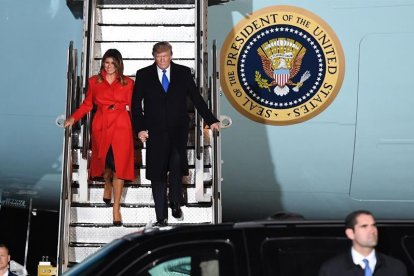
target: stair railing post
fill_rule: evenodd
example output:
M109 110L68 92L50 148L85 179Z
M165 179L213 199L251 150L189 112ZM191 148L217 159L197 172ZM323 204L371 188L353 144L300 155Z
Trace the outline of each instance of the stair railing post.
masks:
M221 180L222 182L221 173L221 140L219 135L220 133L214 130L213 135L213 170L212 185L213 193L213 207L214 211L213 222L218 223L222 222L222 216L221 193ZM213 114L218 118L220 117L220 102L218 90L219 73L217 70L218 65L217 62L217 53L216 40L213 40L212 51L212 86L211 90L212 110Z

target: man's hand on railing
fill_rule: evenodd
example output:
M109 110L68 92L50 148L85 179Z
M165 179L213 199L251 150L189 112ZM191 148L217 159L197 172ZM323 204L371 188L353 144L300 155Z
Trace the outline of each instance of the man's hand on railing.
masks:
M210 128L212 131L215 131L216 129L217 133L220 129L220 122L217 122L212 124L211 123Z
M64 128L72 126L74 124L75 120L73 117L69 117L69 118L65 120L64 124Z

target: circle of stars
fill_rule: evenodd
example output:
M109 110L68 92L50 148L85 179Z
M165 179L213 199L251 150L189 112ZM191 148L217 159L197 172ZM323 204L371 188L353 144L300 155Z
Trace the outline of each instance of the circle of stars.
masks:
M242 56L240 67L240 73L241 81L246 89L252 97L256 99L257 101L272 107L288 107L299 104L303 102L306 102L308 98L312 96L312 95L318 87L322 78L323 66L324 68L322 56L319 49L318 49L317 45L311 37L299 30L287 27L276 27L274 28L268 29L256 35L249 43L241 56ZM280 102L270 101L262 98L253 91L247 81L245 73L245 60L250 50L255 43L261 38L269 34L277 32L289 32L298 35L307 41L311 46L314 50L317 56L318 60L318 72L317 77L313 85L309 91L299 98L292 101L286 102Z

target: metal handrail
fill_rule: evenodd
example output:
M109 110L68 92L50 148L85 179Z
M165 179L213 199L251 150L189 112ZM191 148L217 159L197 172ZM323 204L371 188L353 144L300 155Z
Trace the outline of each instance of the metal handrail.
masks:
M220 207L221 208L219 203L221 195L221 162L220 147L219 132L214 130L213 135L213 176L212 180L213 180L212 186L213 190L213 201L214 211L213 222L217 223L221 222L221 212L219 212ZM219 78L217 68L217 53L216 40L213 40L212 51L212 87L211 92L212 112L215 117L219 119L219 96L218 91L217 82Z
M94 30L95 22L96 0L93 1L85 1L89 3L85 3L84 9L87 9L88 17L87 24L88 25L84 26L85 30L84 35L86 36L83 52L84 50L84 59L82 59L82 68L83 70L82 75L84 76L83 80L84 94L86 93L86 84L88 77L91 73L93 69L93 57L92 53L94 52L94 37L95 33ZM88 113L85 118L82 138L83 143L82 152L82 158L89 161L88 154L90 147L91 132L90 134L92 117L91 113ZM83 65L87 62L87 66Z
M68 253L67 249L68 239L68 217L67 212L70 206L70 200L72 177L72 169L71 171L72 163L71 157L72 145L72 128L66 128L65 130L63 150L62 177L60 204L59 232L58 247L58 263L57 263L59 275L62 273L63 266L66 266L68 262ZM76 84L77 80L76 72L77 68L77 51L73 45L73 41L69 43L68 56L67 89L66 108L66 116L72 112L76 96L77 88Z
M201 95L203 95L203 88L201 85L201 63L199 57L201 50L201 44L198 40L200 36L201 32L201 19L199 15L201 14L200 3L196 1L196 15L197 13L196 20L196 51L195 49L196 66L195 70L196 74L196 84L198 88ZM199 161L201 158L202 151L201 144L201 138L203 134L202 131L202 125L201 117L195 108L194 112L195 126L195 156Z

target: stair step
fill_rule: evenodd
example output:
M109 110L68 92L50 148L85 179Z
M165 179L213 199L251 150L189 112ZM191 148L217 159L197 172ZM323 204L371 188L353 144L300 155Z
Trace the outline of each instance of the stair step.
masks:
M153 200L151 187L149 186L142 187L138 186L130 186L128 187L124 187L122 196L121 201L124 204L153 204ZM103 193L103 185L93 187L89 186L89 203L102 203ZM187 204L188 203L197 203L195 196L195 188L193 187L183 188ZM72 202L76 202L76 196L78 193L78 188L74 188L72 191L73 198ZM211 187L205 189L205 193L211 194Z
M96 24L103 24L107 25L112 24L119 25L121 24L140 25L195 25L195 11L194 6L184 6L180 8L176 7L167 9L164 7L154 7L150 8L148 7L122 8L115 8L115 7L99 9L97 10L96 19Z
M120 238L124 236L144 229L146 225L142 224L124 224L121 226L115 226L112 224L71 224L70 227L69 232L71 244L74 246L78 245L91 244L103 244L111 242L115 239ZM173 224L168 225L173 227Z
M145 26L100 26L96 31L95 41L116 41L123 42L134 41L132 42L141 41L158 41L161 36L165 41L178 42L188 41L189 42L195 42L195 35L194 26ZM177 33L181 33L178 37Z
M93 180L88 180L89 189L90 188L103 188L104 184L104 182L103 178L99 179L100 178L96 178ZM136 182L125 182L123 187L143 188L151 188L151 184L140 184ZM71 187L75 189L75 188L79 188L79 183L75 181L73 181ZM196 186L193 184L188 184L188 183L183 186L184 190L186 188L193 188ZM204 182L204 186L208 188L209 187L211 187L212 183L210 182Z
M187 5L194 4L196 0L98 0L97 3L99 5L116 5L121 7L127 5L125 6L130 6L136 4L140 4L140 6L145 5L150 5L155 6L166 5L170 6Z
M76 243L108 243L112 241L117 238L123 237L123 236L128 234L133 233L144 227L145 225L138 227L113 226L109 226L109 223L107 227L98 227L94 226L92 227L82 226L84 227L78 226L71 226L69 230L70 241L76 241Z
M97 204L93 207L76 207L74 206L70 208L71 219L71 223L105 223L109 224L112 223L112 207L103 205L105 204L99 205ZM151 221L156 222L155 211L153 205L128 207L124 205L121 208L122 219L124 223L131 224L138 223L145 224ZM169 222L174 224L193 223L212 223L212 207L191 207L183 206L181 208L184 214L184 220L180 221L172 217L170 208L168 209L169 215Z
M125 43L103 42L95 43L95 47L94 58L100 60L106 51L111 48L115 48L119 50L122 54L124 61L131 59L149 61L153 61L152 52L152 48L155 42L131 42ZM195 60L195 52L194 50L195 46L195 42L175 42L177 43L172 43L174 60L179 59Z

